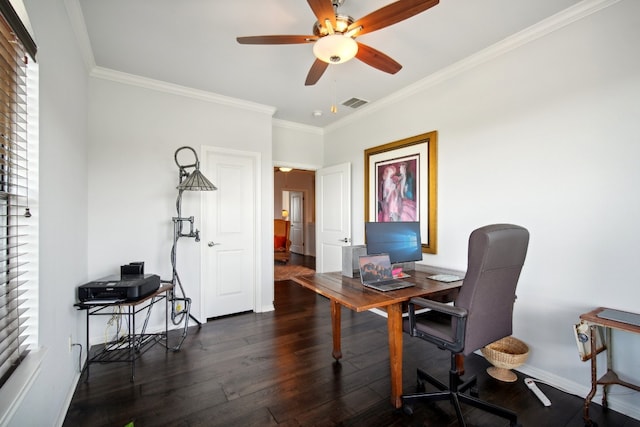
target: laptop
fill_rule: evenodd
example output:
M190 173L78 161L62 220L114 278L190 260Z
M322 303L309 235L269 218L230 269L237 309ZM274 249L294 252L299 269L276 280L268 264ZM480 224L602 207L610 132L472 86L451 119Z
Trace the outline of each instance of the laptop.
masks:
M392 273L392 269L389 256L388 254L376 254L374 255L365 255L359 257L359 266L361 282L364 286L384 292L414 286L412 283L401 280L394 279Z

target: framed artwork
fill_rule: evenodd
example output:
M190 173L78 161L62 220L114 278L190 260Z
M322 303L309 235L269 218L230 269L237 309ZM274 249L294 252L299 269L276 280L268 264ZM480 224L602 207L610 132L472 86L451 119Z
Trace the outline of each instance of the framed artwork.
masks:
M422 252L435 254L437 250L437 130L409 138L366 149L364 161L365 171L365 221L385 222L394 221L419 221L421 225Z

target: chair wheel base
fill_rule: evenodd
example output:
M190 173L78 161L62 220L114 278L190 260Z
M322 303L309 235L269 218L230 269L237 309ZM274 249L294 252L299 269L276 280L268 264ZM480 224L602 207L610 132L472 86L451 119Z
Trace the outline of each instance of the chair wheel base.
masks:
M402 407L402 411L405 415L412 416L414 412L413 407L412 405L404 404Z

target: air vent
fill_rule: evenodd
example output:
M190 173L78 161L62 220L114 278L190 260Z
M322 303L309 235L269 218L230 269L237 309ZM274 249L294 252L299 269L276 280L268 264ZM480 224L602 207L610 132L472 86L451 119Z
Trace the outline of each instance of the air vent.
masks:
M342 105L355 109L360 107L368 103L368 101L353 97L353 98L350 99L343 102Z

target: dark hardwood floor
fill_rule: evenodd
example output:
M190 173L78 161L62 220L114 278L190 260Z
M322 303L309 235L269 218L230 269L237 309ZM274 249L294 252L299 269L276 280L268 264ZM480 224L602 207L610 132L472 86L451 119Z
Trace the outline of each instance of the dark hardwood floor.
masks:
M89 383L82 381L78 384L63 426L124 426L132 421L136 427L152 426L457 426L454 410L448 402L417 405L413 417L392 408L389 402L390 392L386 319L370 312L356 313L342 309L342 361L334 364L331 354L332 343L329 304L327 300L289 281L275 283L275 311L266 313L248 313L211 320L199 328L192 326L180 352L166 352L159 344L147 352L137 361L135 382L130 382L130 368L122 364L92 365ZM554 404L546 409L525 385L521 374L516 383L502 383L488 376L485 371L489 364L480 356L473 355L466 360L466 372L478 374L480 397L516 411L523 426L582 426L583 397L570 395L545 385L539 386ZM403 378L405 392L415 391L415 370L419 365L445 382L449 363L448 354L423 341L405 336ZM600 427L640 427L640 422L610 410L605 412L598 404L591 404L591 415ZM463 407L468 426L505 426L509 423L468 407ZM291 261L315 268L314 258L293 256Z

